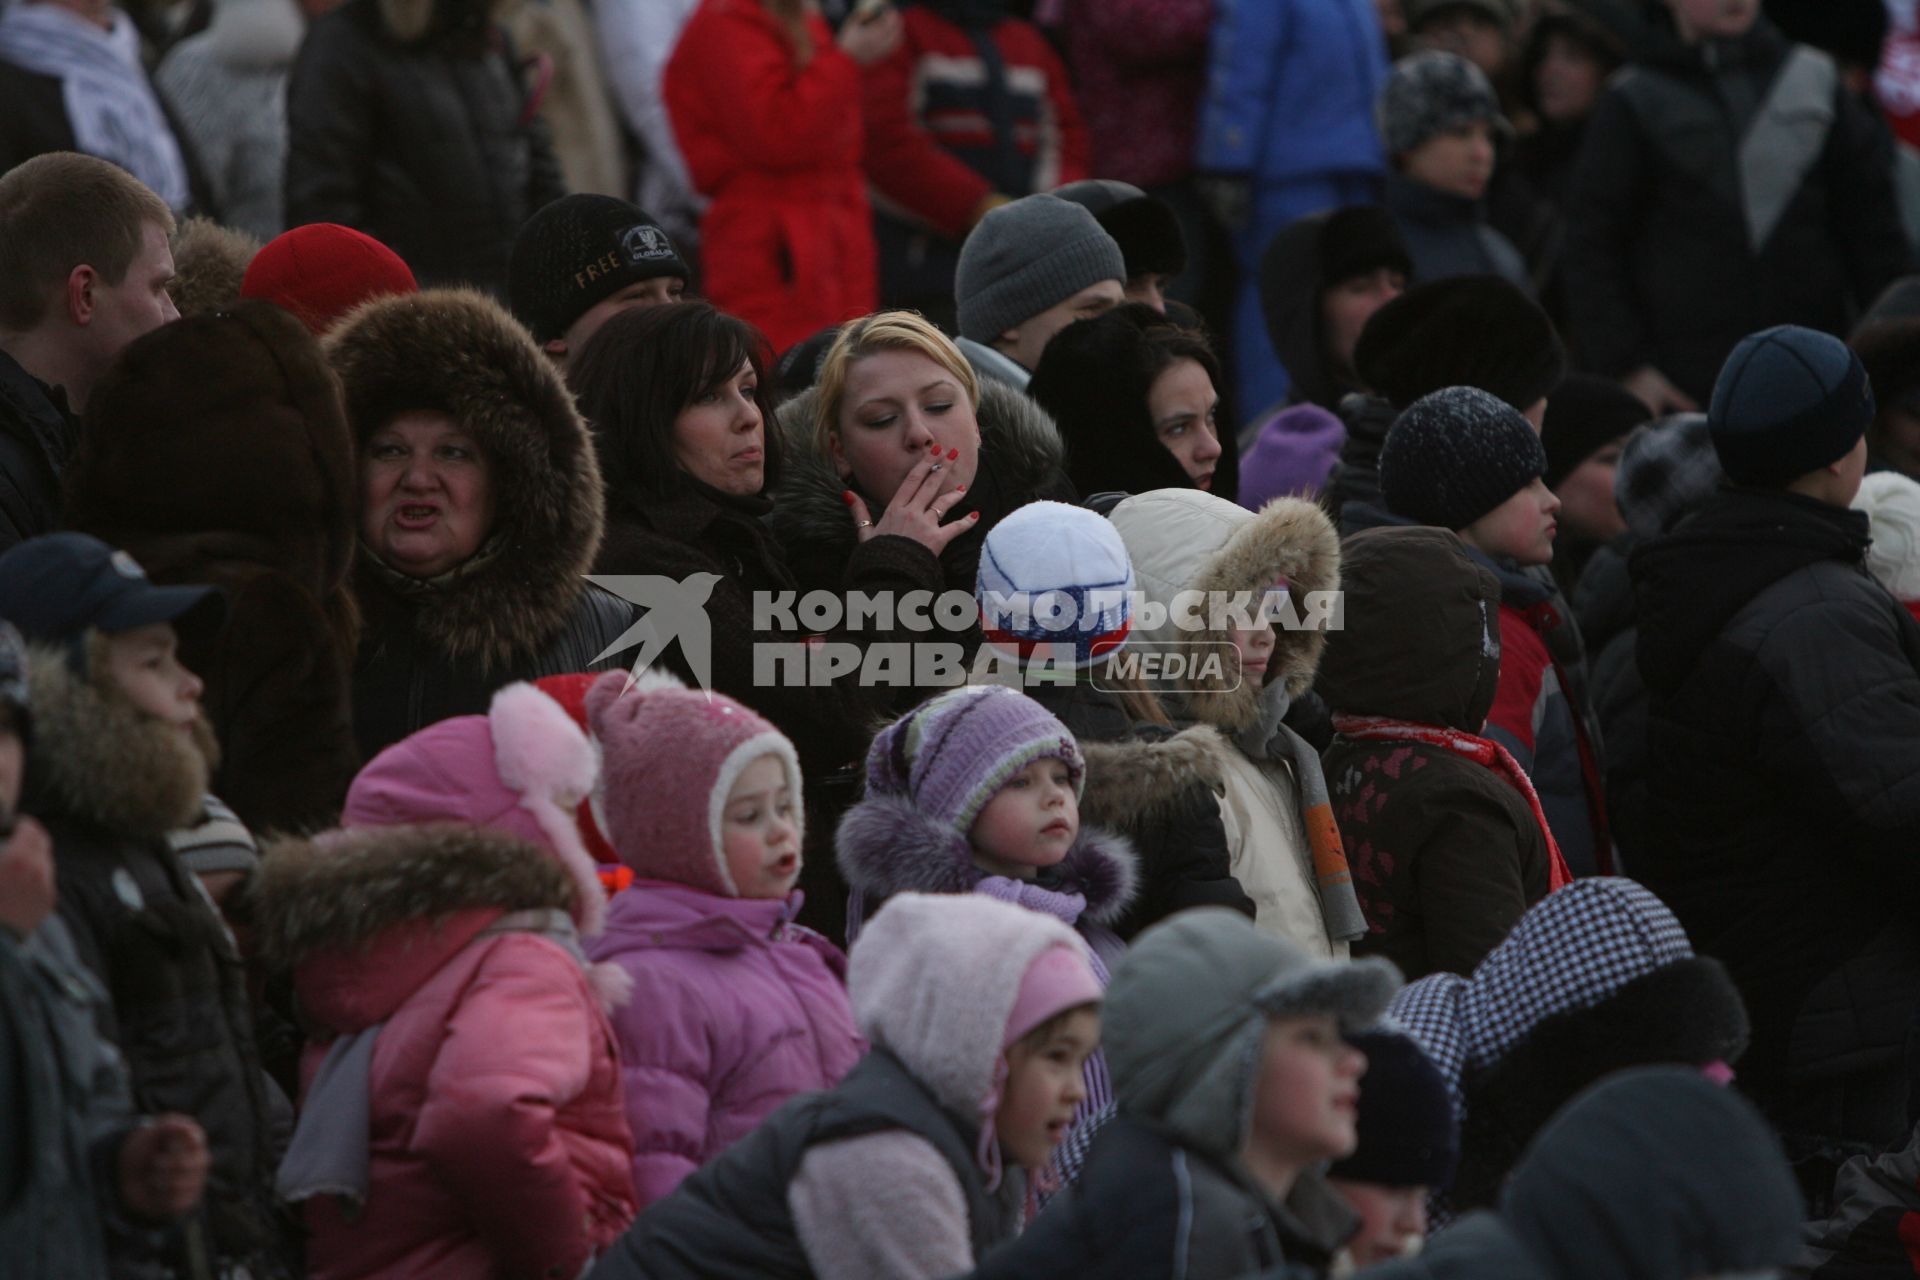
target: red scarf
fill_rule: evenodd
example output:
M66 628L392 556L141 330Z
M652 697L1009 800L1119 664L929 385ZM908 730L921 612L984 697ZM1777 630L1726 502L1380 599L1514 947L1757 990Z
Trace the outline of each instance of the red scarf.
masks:
M1381 717L1335 714L1332 721L1337 732L1351 739L1367 741L1414 742L1432 746L1491 769L1523 795L1545 840L1549 856L1549 893L1567 886L1573 879L1549 827L1532 783L1508 751L1496 741L1453 729Z

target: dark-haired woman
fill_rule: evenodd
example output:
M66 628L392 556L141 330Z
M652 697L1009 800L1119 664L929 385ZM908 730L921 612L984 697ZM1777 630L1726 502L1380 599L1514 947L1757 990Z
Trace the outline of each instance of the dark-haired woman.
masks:
M800 684L779 667L756 679L755 646L804 640L800 633L755 626L755 593L795 593L800 589L782 547L764 522L781 469L783 440L775 422L764 340L755 328L704 303L683 303L628 312L610 321L588 342L573 371L574 388L592 428L607 492L606 534L595 567L596 574L661 576L684 582L698 573L716 578L704 605L710 638L710 685L760 711L793 739L809 784L810 825L817 833L837 804L820 790L834 775L863 758L886 691L862 689L852 674L828 685ZM972 522L941 523L961 498L940 483L951 460L930 450L909 468L891 502L871 516L847 559L844 588L873 595L943 590L939 553ZM814 894L809 920L824 931L844 917L841 896ZM687 674L686 657L675 642L664 651L664 660ZM890 635L870 631L837 639L886 640ZM813 865L831 877L830 857L814 857Z
M1220 367L1203 333L1174 324L1144 304L1127 304L1095 318L1070 325L1049 343L1027 391L1052 416L1066 445L1066 472L1074 487L1087 498L1106 492L1141 493L1164 488L1212 489L1223 452L1215 416L1219 401Z

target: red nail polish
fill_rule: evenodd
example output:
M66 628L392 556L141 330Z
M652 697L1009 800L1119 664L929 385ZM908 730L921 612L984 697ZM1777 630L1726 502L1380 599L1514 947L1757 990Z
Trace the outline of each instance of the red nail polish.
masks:
M959 494L963 493L967 490L965 485L955 486L954 493Z
M843 490L841 497L842 501L847 505L852 506L856 500L856 495L850 490Z
M930 451L937 454L940 447L937 442L930 442L929 447Z
M957 460L959 450L956 447L949 450L947 457L949 461Z

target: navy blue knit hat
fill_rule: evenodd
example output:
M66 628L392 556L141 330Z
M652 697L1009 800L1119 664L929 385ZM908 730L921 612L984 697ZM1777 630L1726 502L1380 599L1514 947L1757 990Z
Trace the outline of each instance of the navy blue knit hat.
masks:
M1327 1169L1329 1177L1401 1188L1422 1187L1443 1191L1451 1185L1459 1157L1459 1125L1444 1076L1416 1041L1401 1032L1378 1029L1346 1036L1347 1041L1366 1055L1368 1067L1362 1079L1357 1121L1358 1140L1354 1154Z
M1472 387L1449 387L1420 398L1402 413L1389 430L1379 454L1378 470L1382 496L1391 513L1450 530L1463 529L1545 473L1545 450L1529 422L1510 405L1490 393Z
M1875 419L1875 402L1867 375L1859 358L1838 338L1799 326L1783 325L1743 338L1728 358L1716 382L1708 414L1708 426L1715 449L1730 480L1741 485L1775 488L1845 457Z

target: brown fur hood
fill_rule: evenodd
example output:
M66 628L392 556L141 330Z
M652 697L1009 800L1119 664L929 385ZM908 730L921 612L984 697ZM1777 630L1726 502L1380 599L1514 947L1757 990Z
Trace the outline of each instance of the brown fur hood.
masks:
M1196 725L1157 739L1135 739L1106 742L1082 740L1080 744L1086 763L1085 787L1080 806L1086 822L1126 831L1164 810L1196 783L1218 793L1224 788L1224 764L1233 746L1211 725Z
M168 290L183 319L235 305L240 299L244 274L263 244L246 232L222 226L208 217L194 217L181 224L171 245L176 274Z
M1124 500L1110 513L1132 559L1140 591L1147 600L1169 606L1179 592L1226 593L1249 592L1254 603L1275 579L1285 579L1294 610L1304 620L1309 593L1338 590L1340 583L1340 550L1334 526L1314 503L1292 498L1276 499L1256 514L1206 492L1183 489L1154 491ZM1284 682L1290 696L1299 696L1312 686L1326 643L1325 630L1279 628L1267 680ZM1184 698L1185 713L1233 733L1252 726L1260 714L1260 688L1237 680L1237 671L1227 677L1239 687ZM1185 632L1169 618L1161 628L1139 634L1143 639L1227 641L1226 629Z
M45 816L71 816L128 839L152 840L196 823L207 788L213 744L211 734L203 731L191 746L175 730L137 711L105 676L105 646L96 638L87 646L91 677L75 672L63 651L35 644L28 648L28 681L34 733L27 782L27 809Z
M285 840L267 846L252 893L257 941L269 963L289 968L319 948L363 948L399 925L441 921L459 912L480 910L515 911L550 908L572 911L576 891L562 864L521 839L472 826L450 823L361 829L330 833L318 840Z
M252 301L164 326L130 344L89 400L83 443L66 475L67 525L128 551L160 582L206 582L213 566L262 567L282 573L320 602L345 591L354 553L358 484L340 384L315 340L295 318L269 303Z
M496 516L485 553L436 594L430 606L412 610L397 600L381 571L363 551L357 575L358 594L371 626L391 625L388 612L411 612L426 641L450 658L502 663L540 648L566 623L601 541L604 505L602 481L589 434L561 377L521 325L493 300L473 290L437 289L371 301L351 313L327 338L326 349L345 389L347 414L357 448L398 412L422 409L443 410L473 434L493 465Z

